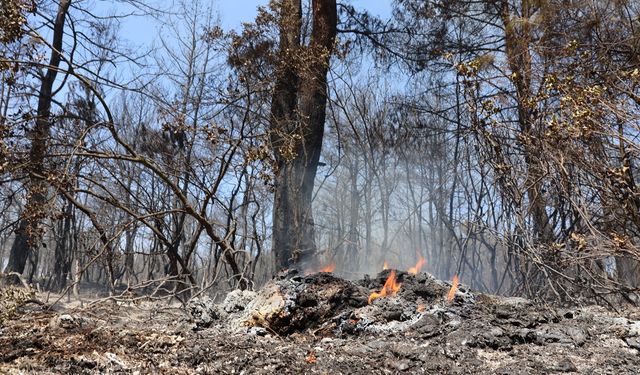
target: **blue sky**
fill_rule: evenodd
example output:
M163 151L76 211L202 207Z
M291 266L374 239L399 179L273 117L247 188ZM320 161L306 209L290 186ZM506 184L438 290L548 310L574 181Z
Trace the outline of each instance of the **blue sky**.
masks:
M218 13L223 28L228 31L232 29L240 30L242 23L254 21L256 14L257 6L268 4L268 0L202 0L205 6L210 4ZM148 17L130 17L123 20L121 27L125 38L137 45L150 46L156 37L160 26ZM350 3L360 9L365 9L374 15L388 17L391 13L392 0L341 0ZM123 14L128 12L125 5L116 5L112 1L98 0L94 7L107 13ZM179 12L171 1L163 0L156 0L155 6L175 12Z
M220 0L214 2L219 10L223 27L227 29L234 28L238 28L243 22L247 22L253 20L255 16L257 6L267 4L269 0ZM351 0L350 3L358 8L366 9L373 14L380 16L388 16L391 12L391 0Z

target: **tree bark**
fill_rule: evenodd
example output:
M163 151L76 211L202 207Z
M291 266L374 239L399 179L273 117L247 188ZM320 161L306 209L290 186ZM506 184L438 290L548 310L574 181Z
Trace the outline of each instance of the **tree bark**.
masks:
M38 103L36 121L31 136L31 145L28 167L30 174L27 203L17 228L14 241L11 248L9 261L4 273L14 272L19 273L24 272L27 259L30 253L37 250L42 238L40 227L46 216L47 186L44 176L46 175L45 161L52 122L50 117L53 87L61 60L61 56L65 19L72 0L61 0L57 12L53 27L53 38L50 62L46 73L42 80L38 96ZM9 282L15 283L20 281L10 277Z
M275 191L273 217L273 249L276 259L276 268L286 268L295 265L310 264L316 251L312 211L312 194L323 140L327 94L327 74L337 28L336 0L312 0L313 27L310 45L306 47L300 46L302 8L300 0L283 0L281 11L279 62L276 70L276 82L272 99L271 114L271 138L276 161Z
M54 251L54 269L49 290L62 291L67 286L67 282L69 275L71 272L71 265L73 258L71 252L72 252L71 239L71 228L73 219L73 204L69 201L65 209L65 214L63 220L59 222L59 239L56 243Z

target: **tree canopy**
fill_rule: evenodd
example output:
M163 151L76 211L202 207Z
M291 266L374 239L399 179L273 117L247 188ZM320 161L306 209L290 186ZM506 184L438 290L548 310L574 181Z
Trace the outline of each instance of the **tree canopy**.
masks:
M14 284L22 279L56 291L95 282L115 294L124 286L186 298L221 288L255 288L283 268L296 268L305 273L335 264L335 271L350 278L381 269L384 263L407 268L424 258L426 270L446 280L456 275L478 290L569 302L632 303L640 302L640 189L638 185L640 118L640 4L634 1L486 0L395 0L391 14L375 15L345 0L273 0L258 9L257 17L236 31L222 28L212 1L183 1L174 6L136 0L106 2L111 8L70 0L1 0L0 9L0 268ZM122 24L144 21L157 36L151 45L138 45Z

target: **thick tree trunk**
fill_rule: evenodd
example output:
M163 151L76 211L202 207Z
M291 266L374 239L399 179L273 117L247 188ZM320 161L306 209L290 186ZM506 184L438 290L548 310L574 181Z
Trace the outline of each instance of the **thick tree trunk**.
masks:
M337 13L335 0L316 0L312 1L313 27L310 46L300 47L301 0L283 0L281 11L279 64L277 70L271 110L271 137L277 163L273 217L273 246L277 268L286 268L294 264L311 264L316 249L315 244L312 211L312 198L314 182L323 141L327 92L327 76L329 61L336 35Z
M18 227L15 232L15 238L10 251L9 260L4 272L7 273L16 272L21 274L24 270L30 249L29 242L29 236L27 235L29 228L29 224L28 219L24 218L20 220ZM8 278L9 283L16 285L20 285L20 279L14 275Z
M277 165L275 183L276 189L274 199L272 245L276 260L276 269L285 268L291 263L294 245L292 239L292 234L295 230L293 207L295 203L295 198L289 182L294 178L289 170L292 169L286 153L287 134L293 133L295 126L295 112L298 96L299 76L293 58L300 48L300 33L302 9L300 0L282 0L281 9L279 64L276 71L276 80L271 107L271 138Z
M29 253L37 250L41 241L42 235L40 228L42 222L46 216L47 186L46 182L43 178L45 174L44 160L46 156L50 135L51 121L50 117L53 87L61 60L61 53L65 19L72 0L61 0L53 26L53 42L49 67L42 81L38 97L38 102L36 122L31 136L32 140L29 158L29 167L30 177L28 189L29 194L26 206L19 223L11 250L9 262L4 272L23 273ZM8 282L20 282L15 277Z
M286 161L279 163L276 179L276 188L274 204L273 231L273 246L276 257L276 268L286 268L293 264L310 263L316 250L314 238L315 237L311 207L313 182L309 183L308 180L311 176L315 176L315 168L310 168L305 161L297 161L291 162Z

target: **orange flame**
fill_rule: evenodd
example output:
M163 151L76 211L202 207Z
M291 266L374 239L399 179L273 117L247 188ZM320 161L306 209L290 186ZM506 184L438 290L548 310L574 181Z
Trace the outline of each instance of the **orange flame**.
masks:
M408 273L414 275L416 275L420 270L426 263L426 260L421 256L420 256L415 266L408 269Z
M334 272L336 265L333 263L329 265L324 267L325 268L320 269L319 272Z
M397 282L396 278L396 274L395 270L392 270L389 275L383 287L380 292L374 292L370 294L368 301L370 305L375 299L384 297L388 295L394 296L400 289L401 285L402 284Z
M311 353L310 351L306 357L305 356L305 361L310 364L313 364L317 362L317 358L315 352L311 351Z
M383 264L383 270L387 270L389 268L388 264L389 263L385 260Z
M450 302L454 299L457 289L458 289L459 281L458 275L454 275L452 282L452 285L448 293L447 297L447 301Z

